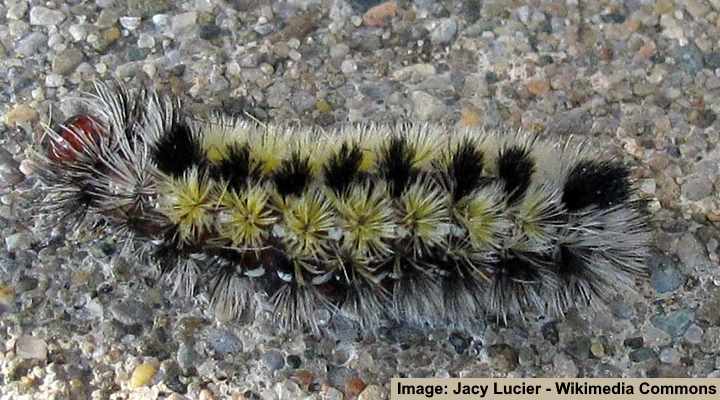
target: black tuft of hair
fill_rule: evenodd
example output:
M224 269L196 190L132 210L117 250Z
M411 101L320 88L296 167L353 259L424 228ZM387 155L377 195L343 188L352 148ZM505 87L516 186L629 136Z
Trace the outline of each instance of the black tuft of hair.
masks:
M482 176L483 162L483 154L477 147L473 140L465 139L458 147L452 155L451 162L448 168L448 174L451 179L452 185L451 187L453 199L456 201L464 197L482 185L484 181Z
M228 155L218 164L210 167L211 177L216 179L221 178L228 182L229 186L234 189L239 190L243 188L249 179L258 178L260 175L260 166L253 162L248 144L236 144L230 146L228 150Z
M586 263L583 258L578 255L567 246L562 245L558 247L555 259L556 272L559 277L568 283L573 276L577 276L582 275L585 270L586 272Z
M359 146L356 144L349 145L348 143L343 143L337 153L330 157L327 163L323 168L326 183L337 195L347 190L348 186L358 177L359 169L362 159L362 152Z
M575 165L569 174L563 190L562 200L569 211L577 211L589 206L594 206L605 209L624 202L628 199L631 193L631 186L628 178L630 173L628 169L620 163L609 161L596 161L584 160Z
M282 162L279 168L273 175L273 180L280 195L284 197L291 195L299 195L305 190L311 181L312 175L308 157L301 156L296 150L290 157Z
M525 253L523 257L516 255L510 254L506 257L501 257L498 261L494 263L495 277L501 281L507 283L511 282L518 283L534 284L539 283L541 279L538 266L543 260L531 258L533 254Z
M175 177L182 176L184 172L194 165L201 165L203 159L201 146L197 140L193 135L189 126L183 122L175 122L171 128L161 137L154 147L153 152L153 157L159 169L163 172Z
M399 197L410 183L417 176L419 171L413 165L414 150L408 145L407 138L399 136L393 136L387 145L382 148L378 164L380 175L389 183L391 190L391 194L395 197Z
M528 188L531 181L531 177L535 170L534 162L531 158L527 148L515 145L505 149L501 150L498 159L498 177L503 180L505 190L508 195L508 204L514 203L523 197Z

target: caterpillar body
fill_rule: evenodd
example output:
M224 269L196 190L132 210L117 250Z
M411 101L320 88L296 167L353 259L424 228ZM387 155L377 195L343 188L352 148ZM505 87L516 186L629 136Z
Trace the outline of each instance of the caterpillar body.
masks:
M47 192L41 211L80 230L84 224L103 224L159 267L177 291L191 294L198 286L208 289L217 316L228 318L253 314L260 304L272 306L274 318L282 327L320 329L319 315L341 315L370 330L389 320L422 325L450 325L470 329L487 316L505 319L532 311L560 315L577 304L602 305L624 290L634 290L637 278L645 275L644 261L648 239L647 217L633 187L629 169L620 162L600 158L581 141L551 142L523 132L488 132L477 129L458 130L444 125L412 124L347 126L328 133L317 129L258 123L254 120L213 115L205 119L188 118L178 100L145 90L132 90L115 83L97 83L96 92L84 98L88 111L47 132L34 154L39 177Z

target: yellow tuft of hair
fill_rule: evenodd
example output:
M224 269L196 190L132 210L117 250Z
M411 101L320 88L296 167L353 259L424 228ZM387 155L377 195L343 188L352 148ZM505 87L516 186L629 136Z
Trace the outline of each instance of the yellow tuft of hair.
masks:
M448 205L449 201L447 194L439 188L425 181L419 180L409 187L398 199L400 216L399 230L400 236L409 236L412 240L415 253L420 255L424 249L444 244L450 232L451 228Z
M392 201L385 184L374 185L366 184L364 185L356 185L337 199L335 205L338 215L338 225L341 229L343 234L343 248L357 257L381 257L392 253L390 243L395 234L396 225L392 205Z
M283 215L283 232L279 232L289 250L295 256L315 258L326 256L331 238L331 232L335 226L335 216L330 201L324 196L320 190L316 189L303 193L300 197L288 199Z
M473 248L479 250L490 250L494 248L498 248L501 244L498 242L503 226L502 214L503 208L501 193L502 188L497 185L494 185L477 191L474 193L461 199L455 206L455 211L457 218L460 223L467 231L468 237L468 241Z
M364 126L354 127L340 133L346 140L348 144L358 144L361 150L362 157L359 167L359 171L365 173L373 172L377 164L377 156L384 143L389 136L390 131L386 128L375 125L366 125Z
M557 192L551 191L544 187L530 187L526 193L522 201L510 210L515 227L515 231L513 235L515 241L514 248L525 251L542 251L551 244L554 231L557 227L553 221L560 211L558 196Z
M447 139L441 135L441 131L436 130L429 125L423 125L410 127L407 134L408 143L413 152L412 163L415 168L423 168L431 164L438 157L442 150Z
M224 116L216 116L202 128L202 132L200 144L209 162L216 164L228 158L232 146L246 140L247 134L249 128L239 120Z
M168 179L165 183L166 187L162 193L167 193L161 201L161 209L171 222L177 225L179 239L184 242L192 242L198 240L204 232L209 230L213 222L216 203L212 196L213 184L206 175L201 175L196 167L188 171L181 177Z
M245 248L259 249L269 234L273 224L278 220L270 207L270 194L264 186L258 185L251 185L239 191L233 190L224 193L220 199L221 211L218 216L217 229L221 236L231 241L234 246Z
M285 131L280 130L281 128L276 128L277 130L266 129L253 135L249 138L249 143L251 151L251 158L259 162L261 173L265 176L269 176L278 169L289 152L288 149L290 141L288 136Z

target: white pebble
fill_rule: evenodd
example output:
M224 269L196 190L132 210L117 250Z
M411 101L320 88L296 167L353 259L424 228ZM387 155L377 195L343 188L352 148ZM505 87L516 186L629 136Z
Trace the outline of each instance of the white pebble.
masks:
M341 70L345 75L351 74L357 70L357 65L354 60L350 59L347 59L342 62L341 66Z
M150 35L143 33L139 35L137 45L138 43L138 47L143 48L153 48L155 45L155 39Z
M52 73L47 75L45 81L45 85L46 87L57 88L63 86L64 82L64 77L58 74Z
M120 24L126 29L133 31L138 28L141 22L141 17L136 17L126 16L124 17L120 17Z
M74 24L69 27L68 30L74 41L81 41L85 39L87 35L87 31L84 26L83 24Z

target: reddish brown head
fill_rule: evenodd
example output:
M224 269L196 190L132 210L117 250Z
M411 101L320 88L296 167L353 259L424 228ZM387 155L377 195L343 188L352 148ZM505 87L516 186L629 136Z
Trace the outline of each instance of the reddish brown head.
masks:
M77 115L70 118L62 124L56 130L60 136L57 139L53 140L48 151L49 158L55 161L72 161L76 159L77 154L85 151L88 141L94 142L99 139L103 132L102 126L92 117L85 115Z

